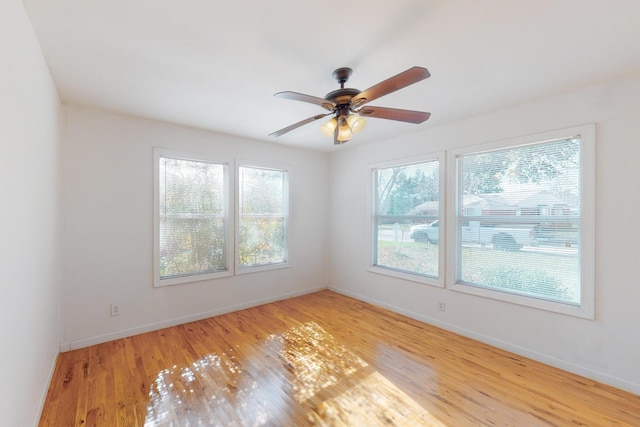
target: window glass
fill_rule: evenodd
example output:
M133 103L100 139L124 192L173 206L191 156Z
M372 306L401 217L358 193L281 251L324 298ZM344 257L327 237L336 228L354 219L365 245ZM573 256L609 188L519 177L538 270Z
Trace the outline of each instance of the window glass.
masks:
M563 139L530 145L459 155L456 160L457 180L457 204L455 228L457 269L457 283L577 306L581 304L581 240L582 196L581 179L582 162L581 137Z
M440 172L438 159L420 163L400 165L374 169L374 219L373 266L401 272L437 278L439 274L439 239L437 226L440 213Z
M287 194L287 171L245 166L240 166L238 171L239 187L239 245L238 249L239 257L239 268L244 268L287 263Z
M158 190L157 211L158 217L158 267L160 280L208 274L226 270L226 186L225 181L226 166L222 164L176 158L160 155L157 163Z

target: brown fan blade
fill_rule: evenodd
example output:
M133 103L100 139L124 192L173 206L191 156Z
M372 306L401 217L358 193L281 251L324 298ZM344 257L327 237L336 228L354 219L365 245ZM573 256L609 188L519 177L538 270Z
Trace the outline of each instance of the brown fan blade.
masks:
M289 126L272 133L268 135L277 137L285 134L295 129L304 125L320 119L332 114L334 114L330 112L331 113L321 114L314 116L293 124Z
M430 117L431 113L411 110L398 109L373 106L366 106L357 111L359 115L366 117L370 117L393 120L418 124L424 122Z
M274 96L282 98L300 101L315 104L320 106L328 110L333 111L335 110L335 103L321 98L309 95L288 91L275 93Z
M415 66L411 68L377 84L363 91L352 98L351 103L352 108L357 108L371 101L388 94L427 78L431 75L426 68Z

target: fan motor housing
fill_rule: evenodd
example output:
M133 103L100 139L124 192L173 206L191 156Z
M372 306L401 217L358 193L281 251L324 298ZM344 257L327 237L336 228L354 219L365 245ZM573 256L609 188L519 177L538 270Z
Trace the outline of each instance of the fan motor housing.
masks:
M342 88L331 92L326 95L324 99L332 102L338 105L350 104L352 98L360 93L361 91L357 89L349 88Z

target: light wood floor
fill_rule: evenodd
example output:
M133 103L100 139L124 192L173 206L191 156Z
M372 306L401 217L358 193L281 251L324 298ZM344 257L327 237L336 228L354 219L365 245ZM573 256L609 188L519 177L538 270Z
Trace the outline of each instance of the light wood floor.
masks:
M328 291L316 293L62 354L60 355L39 426L309 426L476 426L600 426L619 425L640 426L640 397L562 371Z

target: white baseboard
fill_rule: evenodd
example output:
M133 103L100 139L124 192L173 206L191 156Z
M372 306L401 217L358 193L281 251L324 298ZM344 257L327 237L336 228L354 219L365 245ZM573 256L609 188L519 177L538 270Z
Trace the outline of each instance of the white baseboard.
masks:
M53 358L45 384L45 387L42 393L39 405L33 424L34 427L38 427L42 413L53 377L59 356L59 352Z
M289 292L262 299L251 301L237 305L219 308L215 310L163 321L93 337L60 343L60 352L65 352L132 336L162 329L208 318L240 310L295 297L319 291L328 288L324 287L317 287L293 292Z
M349 291L340 288L329 286L329 290L378 306L419 321L493 346L537 361L552 366L629 392L640 396L640 385L593 369L582 366L522 347L489 336L483 335L467 329L458 327L443 321L417 313Z

